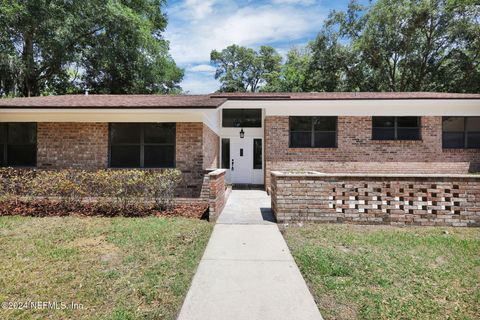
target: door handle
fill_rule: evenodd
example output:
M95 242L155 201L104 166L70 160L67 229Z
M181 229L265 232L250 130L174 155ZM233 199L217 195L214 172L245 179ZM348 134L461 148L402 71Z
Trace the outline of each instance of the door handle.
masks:
M234 171L234 159L232 159L231 164L231 170Z

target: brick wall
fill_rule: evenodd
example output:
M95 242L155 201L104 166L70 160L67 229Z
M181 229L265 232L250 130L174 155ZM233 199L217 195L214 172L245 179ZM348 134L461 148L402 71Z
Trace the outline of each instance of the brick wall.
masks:
M315 148L289 148L289 116L266 116L265 121L265 163L266 187L270 185L270 171L277 170L300 169L327 172L348 172L367 173L371 172L390 173L465 173L471 170L480 169L480 151L473 149L468 150L442 149L442 117L421 117L421 127L422 141L379 141L371 140L372 124L371 117L338 117L338 148L319 149Z
M208 174L209 182L209 219L212 221L216 220L222 211L225 205L226 201L226 192L225 177L226 169L218 169Z
M68 168L66 167L93 169L106 168L108 159L108 123L52 123L40 122L37 126L37 166L40 168Z
M440 226L473 226L480 227L480 176L468 175L437 176L433 175L372 175L312 174L308 175L294 174L283 174L279 172L272 172L271 198L273 211L278 221L307 221L341 223Z
M218 168L219 154L219 136L205 124L203 124L203 168L206 169L214 168Z
M39 168L74 168L99 169L108 167L108 123L53 123L39 122L37 129L37 145L38 149L37 163ZM218 163L219 142L218 137L213 131L202 123L176 123L176 166L183 174L183 180L178 191L178 196L187 197L201 197L202 187L205 177L205 168L216 168Z

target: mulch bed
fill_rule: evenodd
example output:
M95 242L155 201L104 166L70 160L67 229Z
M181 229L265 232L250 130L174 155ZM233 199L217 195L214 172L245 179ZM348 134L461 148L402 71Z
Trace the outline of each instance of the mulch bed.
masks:
M196 219L204 218L207 216L208 204L176 204L173 209L165 211L160 211L154 208L149 207L141 209L135 209L125 210L114 208L106 208L97 206L93 203L84 203L77 205L74 209L66 207L57 201L50 200L22 201L0 201L0 216L12 216L16 215L23 216L43 217L54 216L68 216L72 215L83 216L96 216L113 217L117 216L130 217L140 217L155 216L162 217L166 216L179 217L184 217Z

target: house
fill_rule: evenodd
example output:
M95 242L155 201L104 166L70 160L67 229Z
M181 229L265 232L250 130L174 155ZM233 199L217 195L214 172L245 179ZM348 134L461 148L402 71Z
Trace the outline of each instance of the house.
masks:
M269 185L271 170L314 170L322 172L379 173L465 173L480 170L480 94L429 93L219 93L208 95L164 96L156 95L73 95L4 99L0 99L0 165L45 168L177 168L183 172L184 182L183 195L190 197L199 196L205 173L214 168L227 168L227 181L234 184Z

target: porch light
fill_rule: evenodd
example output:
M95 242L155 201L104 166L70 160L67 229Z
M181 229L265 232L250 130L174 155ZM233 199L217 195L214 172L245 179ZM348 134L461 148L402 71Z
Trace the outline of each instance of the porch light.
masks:
M245 131L244 133L243 127L240 132L240 138L244 139L242 138L244 138Z

